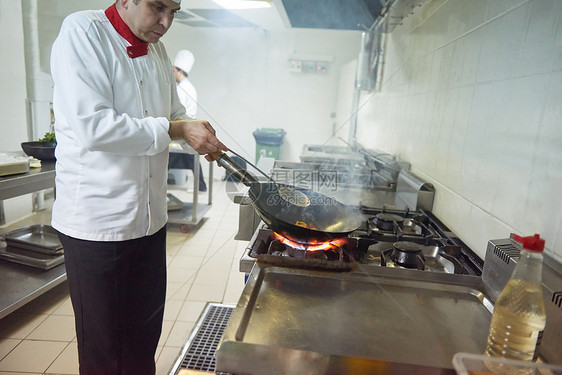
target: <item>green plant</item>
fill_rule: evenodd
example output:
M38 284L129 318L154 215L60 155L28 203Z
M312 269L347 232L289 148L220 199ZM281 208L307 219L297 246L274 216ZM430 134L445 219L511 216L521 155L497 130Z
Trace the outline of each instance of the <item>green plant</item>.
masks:
M39 142L52 142L56 143L56 139L55 134L54 132L49 132L45 133L44 137L39 139Z

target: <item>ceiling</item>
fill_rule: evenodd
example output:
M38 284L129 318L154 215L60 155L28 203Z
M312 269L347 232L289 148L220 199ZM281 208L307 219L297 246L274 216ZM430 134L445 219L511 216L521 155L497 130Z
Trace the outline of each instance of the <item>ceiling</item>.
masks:
M177 15L175 21L192 27L223 28L260 28L268 30L291 28L325 29L340 30L365 30L372 26L375 20L380 16L385 4L391 3L396 0L235 0L244 3L263 3L271 5L267 8L251 9L225 9L212 0L184 0L180 11ZM41 0L41 7L46 13L57 14L63 17L74 11L86 8L95 9L104 9L111 5L112 0L90 0L86 6L83 1L67 0ZM407 3L413 0L402 0Z
M350 30L364 30L369 28L381 13L383 6L379 0L253 0L270 4L268 8L238 10L227 10L221 7L211 0L192 0L183 2L182 9L176 17L176 21L194 27L258 27L269 30L280 28L300 28Z

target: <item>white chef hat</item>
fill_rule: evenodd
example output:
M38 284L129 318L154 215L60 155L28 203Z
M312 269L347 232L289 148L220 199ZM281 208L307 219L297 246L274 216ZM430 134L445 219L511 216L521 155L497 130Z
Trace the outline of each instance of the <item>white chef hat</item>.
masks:
M180 50L177 54L176 56L173 64L177 67L182 70L186 73L189 73L194 63L194 55L188 50Z
M181 0L171 0L178 4L182 3L181 2Z

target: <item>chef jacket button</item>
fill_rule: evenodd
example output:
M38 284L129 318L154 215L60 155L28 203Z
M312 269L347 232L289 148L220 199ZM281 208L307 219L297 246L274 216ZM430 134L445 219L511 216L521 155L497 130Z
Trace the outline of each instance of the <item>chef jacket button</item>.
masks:
M143 81L141 79L140 82L139 82L141 86L143 85Z
M148 111L146 109L144 112L145 117L146 116L148 115Z

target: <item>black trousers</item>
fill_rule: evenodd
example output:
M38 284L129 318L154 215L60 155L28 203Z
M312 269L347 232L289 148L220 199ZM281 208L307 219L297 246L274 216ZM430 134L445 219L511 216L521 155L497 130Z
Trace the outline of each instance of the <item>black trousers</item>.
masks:
M166 228L164 227L154 235L132 240L111 242L87 241L73 238L59 233L59 237L63 245L69 290L75 316L80 371L80 375L145 375L155 375L155 363L154 358L162 327L166 288Z

